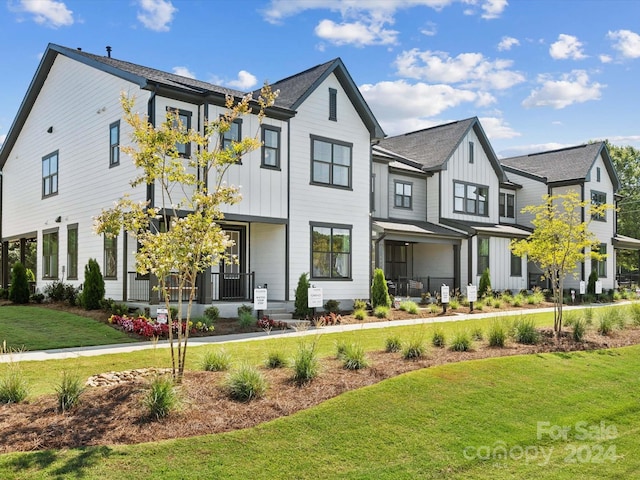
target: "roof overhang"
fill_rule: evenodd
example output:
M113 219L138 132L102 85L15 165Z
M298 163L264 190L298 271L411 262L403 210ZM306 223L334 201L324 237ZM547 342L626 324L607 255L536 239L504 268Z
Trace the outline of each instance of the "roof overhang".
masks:
M612 244L614 248L636 250L640 250L640 240L630 237L618 234L616 234L612 239Z
M532 230L524 226L513 224L497 224L487 223L467 222L455 220L441 219L441 222L448 226L465 232L469 235L484 235L496 237L515 238L527 238L532 232Z
M466 235L451 229L442 226L427 222L402 222L390 220L373 220L372 225L375 236L379 237L384 234L386 236L400 236L407 241L424 242L430 240L454 240L458 241L466 237Z

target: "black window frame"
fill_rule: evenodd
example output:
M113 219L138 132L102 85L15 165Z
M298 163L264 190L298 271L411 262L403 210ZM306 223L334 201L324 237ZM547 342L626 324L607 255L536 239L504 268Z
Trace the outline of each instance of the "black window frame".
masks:
M261 165L263 168L280 170L281 144L281 129L282 128L270 125L262 125L261 134L262 145L261 154ZM277 144L275 147L268 145L266 141L267 136L266 133L267 131L276 133ZM275 156L275 165L266 163L267 153L269 151L273 151Z
M78 224L67 225L67 280L78 280Z
M486 217L489 216L489 186L454 180L453 183L453 209L454 213ZM457 187L458 185L464 188L464 197L457 196ZM456 208L456 199L462 199L463 209L461 210ZM475 188L476 190L475 198L471 198L469 192L470 188ZM480 202L480 191L485 190L485 198L484 202ZM485 213L479 213L480 208L479 207L481 203L484 203L485 209ZM474 208L472 212L468 207L470 201L474 202Z
M482 275L485 269L489 268L490 262L490 237L486 236L478 236L477 245L477 274ZM483 250L482 246L486 243L486 255L481 251Z
M348 225L310 222L310 279L318 281L351 281L353 273L353 225ZM317 229L329 229L330 239L329 240L330 246L328 250L313 249L317 248L314 244L314 231ZM334 250L334 231L343 230L348 231L348 251L338 251ZM331 267L326 269L329 273L326 275L319 274L318 269L314 268L314 264L319 255L325 256L329 255L329 263ZM347 263L348 273L347 275L338 274L335 261L338 255L347 255L348 259Z
M522 258L514 254L513 251L510 251L510 277L522 277Z
M329 115L328 119L331 121L337 121L337 89L329 88Z
M47 198L58 194L59 188L59 151L57 150L41 158L42 160L42 198ZM51 167L51 159L55 157L55 172L52 172ZM45 176L45 163L48 167L48 174Z
M103 262L104 280L117 280L118 264L118 253L117 242L118 236L110 236L105 234L103 237ZM112 259L108 257L112 253Z
M225 132L220 133L220 145L222 150L227 150L234 143L240 142L242 138L242 126L243 122L242 119L236 118L231 123L229 129ZM236 160L236 164L242 164L240 156ZM233 129L235 125L237 128L237 134L235 137Z
M412 201L413 183L399 180L395 180L394 183L394 207L399 208L411 210L412 208ZM403 192L399 194L398 189L399 186L403 186L402 187ZM409 194L406 193L406 187L410 188L409 189ZM406 199L408 199L408 205L404 204Z
M598 182L598 184L601 180L601 171L600 167L596 167L596 182Z
M607 257L605 256L602 260L598 260L592 259L592 271L596 271L598 278L607 278ZM597 248L597 252L604 255L607 255L607 243L600 243Z
M606 203L606 193L594 190L591 190L591 203L594 205L601 205ZM606 211L601 214L591 214L591 219L597 221L606 222L607 220L606 215Z
M353 163L353 143L341 141L324 137L314 135L310 135L311 147L310 145L311 157L311 177L310 184L314 185L345 189L352 189ZM316 149L316 142L318 142L330 145L331 151L331 158L328 162L322 159L315 159ZM347 148L349 154L348 165L339 164L334 161L335 157L334 152L336 146ZM316 164L321 164L328 165L328 174L329 178L328 182L319 181L315 179L315 168ZM334 168L346 168L348 171L347 177L348 177L347 185L338 184L334 183Z
M515 219L515 194L504 192L500 192L499 199L499 216L501 217Z
M167 111L174 115L177 113L178 117L184 128L187 133L192 127L192 118L193 112L186 110L174 107L167 107ZM191 157L191 142L185 143L177 143L176 148L178 152L180 157L187 158ZM177 121L176 123L174 119L174 129L177 125ZM181 150L181 146L185 150L183 151Z
M45 230L42 233L42 279L55 280L59 278L59 245L60 237L58 228ZM55 245L55 251L52 251L51 246Z
M120 165L120 119L119 121L114 122L109 125L109 168L114 167ZM115 129L116 134L116 138L114 143L113 133Z

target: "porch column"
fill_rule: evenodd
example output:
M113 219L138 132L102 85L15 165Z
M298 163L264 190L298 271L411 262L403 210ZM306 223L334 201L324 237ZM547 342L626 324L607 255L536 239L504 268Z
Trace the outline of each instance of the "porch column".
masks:
M453 262L454 282L453 289L460 288L460 246L453 244Z
M212 283L211 278L212 276L211 267L209 267L198 276L198 299L199 303L207 305L212 303Z
M8 258L9 242L5 241L2 244L2 254L1 252L2 258L2 277L1 279L3 288L8 288L9 283L9 279Z

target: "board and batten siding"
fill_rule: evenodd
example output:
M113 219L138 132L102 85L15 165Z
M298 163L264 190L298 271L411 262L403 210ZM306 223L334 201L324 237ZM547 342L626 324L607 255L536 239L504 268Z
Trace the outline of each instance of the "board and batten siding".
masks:
M127 192L135 202L146 198L145 188L132 189L129 183L136 173L131 159L121 152L119 166L109 167L109 125L120 120L120 145L128 144L132 131L122 118L123 114L120 102L121 91L135 95L135 111L147 113L148 92L140 91L137 86L111 75L58 55L4 167L3 204L3 235L5 239L17 238L29 232L37 231L37 286L40 290L52 280L42 280L42 232L57 228L59 233L58 277L66 282L68 278L62 276L62 267L67 271L67 226L78 224L78 280L67 281L77 286L82 283L84 267L90 258L96 258L104 273L103 238L93 232L93 218ZM58 151L58 194L42 199L42 158ZM122 285L123 242L122 235L118 239L118 265L117 280L106 280L106 296L122 300ZM50 126L53 132L46 133Z
M426 206L427 210L427 221L434 223L439 223L440 217L440 205L441 201L440 196L440 180L441 172L437 172L432 176L427 178Z
M443 192L440 196L442 217L465 221L478 221L490 223L498 223L498 206L499 180L492 165L475 132L472 128L464 137L459 145L447 162L446 168L440 172L442 179L441 183ZM488 216L483 216L454 212L454 181L464 182L488 187ZM469 163L469 142L474 142L474 163Z
M290 120L290 244L289 298L294 300L296 285L301 274L311 270L311 222L351 227L352 240L351 249L351 280L311 280L312 284L322 288L325 301L331 298L342 301L369 297L370 253L371 248L370 229L370 190L371 160L370 134L335 76L331 74L310 94L300 106L295 117ZM311 184L311 135L352 144L351 189ZM329 121L329 88L337 89L337 121Z
M404 220L412 220L422 222L426 220L426 184L425 179L415 176L402 175L395 173L389 173L388 192L389 217ZM411 208L403 208L395 206L395 186L397 182L409 184L411 185L412 196L411 200L412 204Z

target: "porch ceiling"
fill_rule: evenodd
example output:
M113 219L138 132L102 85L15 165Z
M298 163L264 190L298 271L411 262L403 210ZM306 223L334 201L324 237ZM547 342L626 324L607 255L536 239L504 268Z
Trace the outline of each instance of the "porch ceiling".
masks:
M623 249L636 250L640 250L640 240L630 237L618 234L617 234L612 238L612 243L615 248Z

